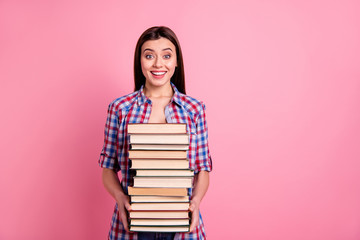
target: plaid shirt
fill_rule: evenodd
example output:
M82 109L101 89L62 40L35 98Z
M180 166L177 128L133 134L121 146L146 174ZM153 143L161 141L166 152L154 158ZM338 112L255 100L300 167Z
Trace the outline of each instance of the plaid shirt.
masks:
M121 183L125 193L127 193L127 187L132 184L134 172L130 170L130 162L128 158L128 152L129 148L127 130L128 123L148 123L151 111L151 100L145 96L142 85L140 90L114 100L109 105L107 119L105 126L105 136L103 148L98 162L101 167L111 169L117 172L121 170L121 174L122 178ZM193 98L179 92L172 83L174 94L170 102L165 109L165 115L167 123L187 123L187 131L190 136L190 143L188 152L189 166L196 174L200 171L212 171L212 163L208 146L208 137L207 126L205 116L205 105L201 102ZM128 240L132 239L137 240L137 232L129 233L124 230L118 214L118 209L116 203L113 215L109 235L109 239L114 240ZM174 240L179 240L206 239L204 226L200 213L200 223L192 233L176 233ZM189 189L189 195L192 195L191 189Z

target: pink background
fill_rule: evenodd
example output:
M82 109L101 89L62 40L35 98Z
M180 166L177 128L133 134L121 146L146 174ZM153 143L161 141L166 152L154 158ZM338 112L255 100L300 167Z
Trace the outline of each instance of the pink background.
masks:
M0 169L0 239L8 240L29 239L106 239L114 202L101 183L101 170L96 163L103 143L103 133L108 103L115 98L131 92L133 88L132 72L133 54L137 39L144 30L154 25L167 25L176 32L183 48L188 94L204 101L207 107L210 147L213 158L214 169L211 175L211 186L201 206L209 239L282 240L360 240L360 5L358 1L212 1L137 1L57 1L21 1L1 0L0 4L1 156Z

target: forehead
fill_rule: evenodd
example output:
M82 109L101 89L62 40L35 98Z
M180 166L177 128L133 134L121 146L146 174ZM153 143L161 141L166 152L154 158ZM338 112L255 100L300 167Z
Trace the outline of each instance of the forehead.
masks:
M161 51L164 49L169 48L175 51L176 49L175 45L169 40L165 38L158 38L160 39L153 40L149 40L145 42L144 43L141 48L141 51L143 51L146 49L150 49L156 51Z

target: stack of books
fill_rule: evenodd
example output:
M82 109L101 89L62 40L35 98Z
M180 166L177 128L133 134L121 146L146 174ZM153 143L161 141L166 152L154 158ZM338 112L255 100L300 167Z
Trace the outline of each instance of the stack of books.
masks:
M131 161L131 167L136 173L133 179L133 186L128 188L128 194L130 195L131 209L130 214L130 231L161 232L188 232L190 223L188 208L189 208L189 198L187 188L191 188L194 175L193 171L189 169L189 161L187 158L187 151L189 147L189 136L186 131L186 124L128 124L128 133L130 137L130 143L129 158Z

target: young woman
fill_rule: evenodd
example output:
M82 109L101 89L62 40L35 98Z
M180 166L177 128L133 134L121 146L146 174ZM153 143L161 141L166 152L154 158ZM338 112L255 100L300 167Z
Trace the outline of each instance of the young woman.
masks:
M134 62L134 69L135 91L125 96L119 98L110 103L105 128L105 136L104 145L99 160L99 164L103 169L102 177L104 186L116 202L109 233L109 239L206 239L204 227L199 209L200 203L206 192L209 184L209 173L212 169L212 164L208 146L208 135L205 117L205 105L200 101L185 95L184 69L181 49L177 37L171 29L162 26L147 29L140 37L136 46ZM190 146L188 152L189 163L195 174L193 189L189 189L191 218L190 233L141 233L129 232L127 212L131 210L127 190L133 178L128 157L128 137L126 131L128 123L187 123L187 131L190 136ZM121 171L121 183L116 172Z

